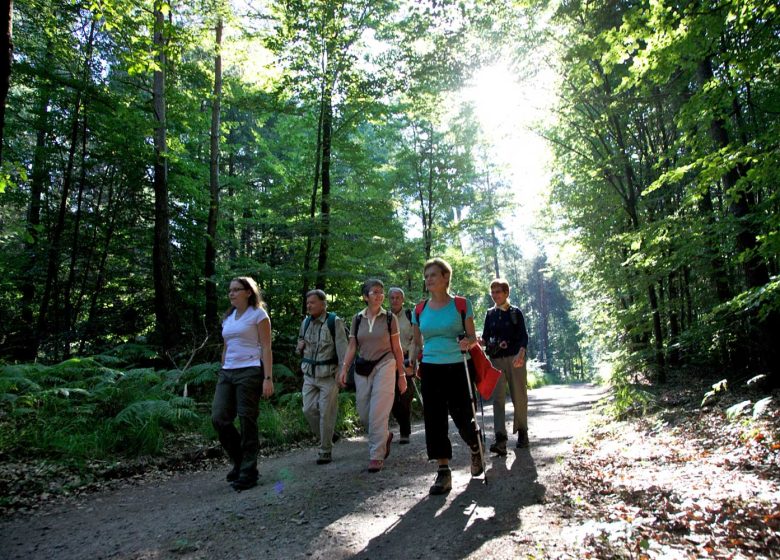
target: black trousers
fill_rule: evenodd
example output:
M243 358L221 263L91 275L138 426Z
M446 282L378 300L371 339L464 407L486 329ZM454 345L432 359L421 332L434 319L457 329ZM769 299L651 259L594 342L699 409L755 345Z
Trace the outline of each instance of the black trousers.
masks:
M422 393L424 404L424 420L427 452L429 460L452 459L452 448L449 436L448 415L452 418L461 437L471 450L478 448L478 438L469 397L468 383L463 363L443 364L429 364L424 362L420 365L422 381ZM474 379L473 365L469 360L470 379Z
M413 386L413 377L407 376L407 389L405 393L401 393L396 382L395 388L395 394L393 406L391 412L399 426L400 435L408 437L411 433L411 406L415 390ZM402 371L400 375L404 375Z
M247 478L257 478L256 464L259 445L259 438L257 421L263 380L263 368L260 366L234 369L220 369L212 409L212 423L219 436L220 442L233 463L240 466L240 476ZM239 416L240 434L234 424L235 416Z

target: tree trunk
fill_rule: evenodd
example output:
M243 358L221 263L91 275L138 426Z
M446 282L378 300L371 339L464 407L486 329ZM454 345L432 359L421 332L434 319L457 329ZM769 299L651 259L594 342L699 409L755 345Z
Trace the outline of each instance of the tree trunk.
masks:
M27 215L27 230L28 238L25 243L26 264L20 282L21 297L20 302L22 326L20 330L20 335L18 356L21 361L34 361L37 354L39 339L34 321L32 302L35 300L36 284L33 280L38 276L35 272L36 265L40 249L39 245L41 204L41 200L45 181L48 175L46 171L46 141L48 125L48 108L50 100L48 84L40 86L39 95L38 116L36 130L36 144L34 152L30 188L30 197Z
M76 89L72 119L70 139L70 144L66 166L63 175L63 183L57 219L51 235L47 264L46 278L39 311L37 332L38 344L43 336L48 332L49 308L52 298L52 292L58 285L58 278L60 262L61 244L65 226L65 220L69 204L69 199L79 132L79 122L82 105L82 89ZM93 21L88 44L88 53L85 62L85 75L88 75L92 52L92 43L94 27ZM58 315L55 319L54 331L58 331L59 318ZM64 347L64 354L68 355L68 349Z
M165 18L162 10L163 0L155 0L153 41L155 52L155 59L159 68L153 74L153 110L155 123L154 138L155 159L153 168L154 176L153 184L155 203L154 215L155 219L152 263L154 280L156 329L159 341L165 351L172 348L175 343L178 326L178 320L174 310L174 294L169 221L169 200L167 174L167 132L165 86L166 53Z
M0 10L3 23L3 27L0 31L0 166L3 161L3 154L5 114L7 100L7 96L10 86L10 77L13 58L13 0L0 0Z
M117 218L119 212L114 211L114 184L112 180L109 184L109 191L107 197L107 203L105 215L109 218L102 252L98 265L94 288L91 292L90 304L84 331L82 333L79 348L79 353L83 353L86 343L93 335L95 331L98 298L105 281L105 275L106 265Z
M75 211L71 247L70 264L67 279L64 286L63 300L64 308L64 324L65 328L63 344L63 357L67 358L70 354L70 345L77 318L74 313L74 307L71 297L75 280L79 248L82 207L86 178L87 133L88 131L86 111L86 107L82 125L81 140L81 158L79 184ZM85 268L84 274L88 273Z
M329 246L330 224L330 171L332 136L332 92L328 86L323 99L322 144L321 179L322 184L321 201L320 232L320 244L316 283L316 288L324 290L326 286L327 264Z
M669 295L668 309L669 311L669 342L670 346L669 361L671 366L675 367L679 366L681 362L679 345L680 329L680 324L677 305L679 304L678 276L677 272L673 272L668 275Z
M652 317L655 353L655 361L658 368L657 381L660 383L666 383L666 370L664 354L664 341L661 320L655 286L651 283L648 287L648 297L650 304Z
M210 141L210 200L207 227L204 270L205 284L205 321L207 333L217 333L219 326L219 320L217 308L216 271L216 246L220 188L219 181L220 149L220 134L222 87L222 59L221 52L223 25L222 17L216 23L215 36L214 86L212 107Z
M729 210L737 221L738 231L736 238L736 247L742 259L742 267L747 289L759 288L769 283L769 269L757 250L758 244L756 234L749 221L754 209L754 204L750 197L748 186L738 186L739 177L746 177L749 170L746 166L734 165L722 177L724 190L732 200ZM770 374L770 384L775 387L780 386L780 367L776 341L780 338L780 313L771 309L759 325L755 310L751 315L750 322L755 333L748 332L748 341L756 336L758 355L749 356L762 368L766 369ZM730 143L729 133L722 118L714 118L710 124L710 136L716 148L721 149L727 147ZM699 65L699 76L702 86L714 77L710 58L705 58ZM731 106L739 105L735 98Z
M309 221L307 229L307 237L306 248L304 257L303 278L303 282L301 298L302 308L302 314L306 315L306 308L305 295L309 292L310 288L311 255L313 248L313 226L315 222L316 210L316 203L320 177L320 170L322 143L322 127L324 111L324 90L321 95L317 129L317 136L315 154L314 177L310 202Z

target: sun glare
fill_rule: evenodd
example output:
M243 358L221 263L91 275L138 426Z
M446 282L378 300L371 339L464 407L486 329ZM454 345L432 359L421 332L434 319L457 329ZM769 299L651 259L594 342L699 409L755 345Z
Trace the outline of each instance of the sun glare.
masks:
M533 129L549 119L553 94L553 76L542 71L537 74L532 81L519 82L515 80L513 72L505 65L501 63L480 69L463 93L464 100L474 103L481 126L492 151L491 155L498 167L506 170L504 179L510 186L518 206L511 218L504 221L508 234L519 244L526 256L531 256L538 252L538 242L533 233L534 225L538 223L539 213L543 205L549 180L550 149L546 142Z

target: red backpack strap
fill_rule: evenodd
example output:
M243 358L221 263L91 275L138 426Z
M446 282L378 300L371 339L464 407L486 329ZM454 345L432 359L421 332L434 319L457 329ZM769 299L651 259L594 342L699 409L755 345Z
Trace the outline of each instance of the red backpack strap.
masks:
M467 310L467 302L465 297L459 296L454 296L454 300L456 309L461 315L463 330L465 334L466 329L465 325L465 321Z
M416 323L419 328L420 322L420 316L421 314L428 302L428 299L423 299L415 306L415 310L414 311L416 319Z

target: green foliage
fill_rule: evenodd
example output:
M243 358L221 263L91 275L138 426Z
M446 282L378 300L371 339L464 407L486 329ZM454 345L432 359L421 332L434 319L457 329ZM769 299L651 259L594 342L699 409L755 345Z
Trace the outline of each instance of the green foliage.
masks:
M113 421L119 430L118 439L122 447L118 451L124 451L134 454L158 454L162 449L165 431L173 432L194 426L199 416L192 410L194 403L190 398L174 397L167 400L147 400L134 402L118 413Z

